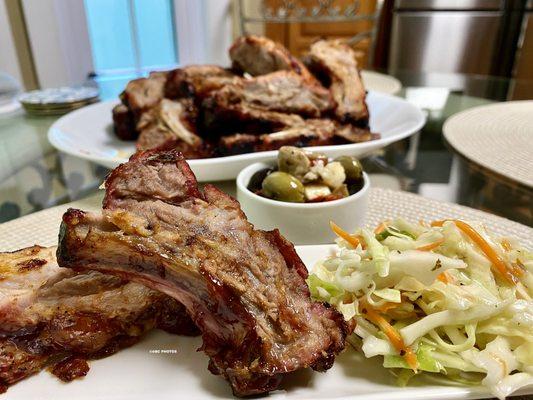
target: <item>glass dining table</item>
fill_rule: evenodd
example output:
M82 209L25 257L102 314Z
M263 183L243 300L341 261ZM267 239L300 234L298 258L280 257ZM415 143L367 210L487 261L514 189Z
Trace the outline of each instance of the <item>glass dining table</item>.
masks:
M385 148L362 159L363 166L369 174L372 186L412 192L425 197L468 206L502 216L529 226L533 225L532 209L533 199L533 188L525 187L482 167L455 153L444 140L442 129L445 120L452 115L470 108L504 100L510 87L518 88L532 92L533 81L517 82L508 79L484 76L435 74L401 71L393 75L402 83L403 88L397 95L419 106L427 115L427 122L421 131L408 138L390 145ZM37 211L95 195L110 170L82 159L58 152L47 140L47 133L50 127L59 117L55 116L31 116L20 109L2 113L0 108L0 223L8 221ZM106 100L116 97L116 88L101 83L101 99ZM219 188L235 196L235 181L214 182ZM515 399L525 399L529 396L519 396Z
M466 109L498 101L503 101L510 87L532 91L533 81L519 82L503 78L471 75L418 73L406 71L400 71L394 74L404 87L397 95L417 105L427 113L427 122L422 130L409 138L395 143L363 159L363 166L369 174L373 186L413 192L429 198L465 205L493 213L527 225L533 225L531 205L533 188L522 186L488 170L456 154L446 143L442 134L443 123L449 116ZM4 222L33 212L80 199L95 193L109 171L105 168L59 152L47 141L47 132L58 116L32 116L19 109L0 114L0 222ZM112 87L102 81L100 89L102 100L116 97L116 84ZM231 194L235 193L234 181L215 182L221 188Z

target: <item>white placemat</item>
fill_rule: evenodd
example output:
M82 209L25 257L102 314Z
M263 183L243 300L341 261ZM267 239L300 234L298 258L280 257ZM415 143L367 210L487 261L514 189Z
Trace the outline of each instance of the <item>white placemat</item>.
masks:
M533 229L515 222L480 211L466 207L437 201L409 193L378 188L370 189L369 208L366 223L371 226L375 226L383 220L399 216L415 221L422 219L428 221L447 218L458 218L466 220L483 222L491 231L500 236L516 236L521 243L529 248L533 248ZM71 207L91 211L98 210L101 206L103 191L86 199L41 211L0 225L0 251L10 251L36 244L47 246L57 244L58 231L62 215L67 208Z
M361 77L363 81L365 89L384 93L394 95L398 93L402 89L402 85L399 80L392 76L371 71L361 70Z
M443 127L444 136L450 145L463 156L484 167L511 180L533 188L533 101L518 101L493 104L473 108L454 115L447 120Z

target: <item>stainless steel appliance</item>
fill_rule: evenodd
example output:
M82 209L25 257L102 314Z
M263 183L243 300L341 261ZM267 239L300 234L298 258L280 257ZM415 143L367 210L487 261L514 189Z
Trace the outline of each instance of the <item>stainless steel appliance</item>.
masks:
M393 73L402 70L511 76L515 52L525 8L526 1L484 0L398 0L394 2L389 54L389 68Z
M515 79L511 85L509 99L516 100L533 99L533 12L533 0L529 0L527 3L517 48L513 71L513 75Z

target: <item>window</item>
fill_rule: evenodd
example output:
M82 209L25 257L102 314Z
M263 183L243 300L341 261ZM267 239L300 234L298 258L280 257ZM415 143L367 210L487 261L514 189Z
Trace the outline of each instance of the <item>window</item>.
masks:
M171 69L178 65L211 63L229 66L227 51L232 41L231 0L19 0L22 4L36 72L41 87L53 87L85 84L89 74L95 73L95 79L100 87L102 100L114 99L129 80L155 70Z
M126 82L135 77L146 75L149 71L161 69L170 69L178 63L177 48L175 38L173 0L85 0L84 4L93 58L95 78L102 90L101 97L108 98L116 96L123 88Z

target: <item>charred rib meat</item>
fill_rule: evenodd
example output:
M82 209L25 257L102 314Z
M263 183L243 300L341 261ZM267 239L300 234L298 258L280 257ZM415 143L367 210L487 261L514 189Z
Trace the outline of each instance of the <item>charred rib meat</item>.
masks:
M11 253L0 253L0 392L8 386L49 366L54 374L66 381L85 375L89 369L86 359L102 357L113 353L138 341L145 332L157 326L175 333L196 334L197 330L193 322L189 319L182 306L173 299L136 283L128 283L118 278L93 271L81 274L58 266L55 257L56 248L35 246Z
M349 124L341 125L336 121L328 119L307 119L279 131L275 132L257 135L246 134L240 133L221 137L217 147L218 151L221 155L231 155L261 151L276 150L283 146L289 145L299 147L317 146L337 144L357 143L379 138L378 134L371 133L367 128L359 128Z
M136 129L135 124L135 119L133 113L123 104L119 104L113 108L112 113L114 125L114 132L120 139L125 140L136 140L139 134Z
M299 115L261 109L253 106L249 103L238 101L240 100L233 101L223 94L215 92L204 101L202 109L202 124L201 128L208 134L210 139L215 141L221 136L231 134L238 132L246 132L250 134L258 134L278 131L290 127L305 124L304 119Z
M338 40L321 40L311 45L310 51L306 59L306 63L313 73L321 78L322 83L329 88L337 105L335 112L337 119L343 123L352 123L365 128L368 124L369 113L365 101L366 93L358 69L354 50L350 47Z
M329 120L321 119L314 119L312 120L307 120L303 123L280 131L267 134L257 135L237 134L223 137L220 139L219 148L223 155L230 155L258 151L276 150L285 145L290 145L299 147L324 145L333 143L336 128L334 122Z
M159 103L159 102L164 96L164 89L167 78L167 72L152 72L148 78L141 78L130 81L121 95L122 103L126 105L136 118L139 118L141 114Z
M317 84L315 77L311 74L303 63L289 52L283 45L265 37L251 35L240 37L234 42L229 51L229 54L233 64L233 68L239 71L245 72L253 76L263 75L282 70L289 71L293 71L302 76L302 78L310 84Z
M310 85L303 80L301 76L291 71L280 71L254 78L240 81L225 86L213 94L219 107L223 108L227 104L233 104L237 102L245 103L247 107L256 108L260 110L299 114L310 117L318 117L323 113L332 109L335 105L329 91L320 85Z
M235 394L240 396L267 392L278 387L283 374L310 366L320 371L330 367L336 354L343 349L347 328L342 317L333 309L312 301L305 281L307 270L292 246L276 231L268 232L257 230L249 223L236 201L208 184L203 193L199 191L195 177L181 154L174 151L160 152L147 151L133 155L129 162L116 168L107 180L103 212L99 215L71 209L63 217L58 254L59 265L76 269L96 270L136 281L163 292L179 300L202 332L203 340L202 350L210 357L209 371L223 376L229 381Z
M196 128L197 110L191 99L183 99L178 101L174 101L167 99L162 99L159 104L143 114L136 128L141 132L137 144L137 150L145 150L159 147L170 141L183 142L183 151L187 153L189 157L198 153L204 144L202 139L195 132Z
M167 78L167 72L153 72L146 78L141 78L130 81L120 96L121 103L114 107L112 112L114 125L115 134L122 140L135 140L139 135L139 131L136 126L143 113L155 107L161 100L164 94L164 88Z
M171 99L185 98L189 97L193 98L202 99L214 90L219 89L225 85L241 79L227 70L219 66L213 65L192 65L170 71L165 85L164 92L165 97Z

